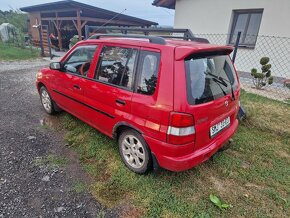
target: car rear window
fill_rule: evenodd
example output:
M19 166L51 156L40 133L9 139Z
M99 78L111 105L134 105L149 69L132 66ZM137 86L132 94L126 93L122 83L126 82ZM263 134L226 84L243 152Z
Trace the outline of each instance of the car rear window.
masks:
M223 55L211 53L206 55L196 55L190 56L185 59L185 65L187 85L187 95L189 103L193 105L209 102L222 97L232 92L232 90L236 90L238 86L237 78L231 61L228 55Z
M138 93L145 95L153 95L156 89L157 83L158 74L160 59L160 53L148 51L141 51L140 54L138 71L139 73L137 80L137 93Z

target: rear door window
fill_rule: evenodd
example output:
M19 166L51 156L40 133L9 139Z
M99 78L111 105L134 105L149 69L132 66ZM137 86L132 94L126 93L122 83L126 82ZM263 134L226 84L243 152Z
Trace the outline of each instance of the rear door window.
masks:
M238 87L238 83L236 75L231 61L228 55L215 55L213 54L208 56L205 55L188 57L185 61L186 76L187 82L187 92L188 100L190 104L199 104L208 102L222 97L229 94Z
M133 78L136 59L137 53L137 49L130 48L126 48L111 46L104 46L101 53L99 63L97 69L96 75L96 79L102 82L130 89L132 88Z
M140 59L138 69L139 74L137 80L137 93L138 93L146 95L153 95L156 89L159 68L160 58L160 53L148 51L141 51L140 55Z

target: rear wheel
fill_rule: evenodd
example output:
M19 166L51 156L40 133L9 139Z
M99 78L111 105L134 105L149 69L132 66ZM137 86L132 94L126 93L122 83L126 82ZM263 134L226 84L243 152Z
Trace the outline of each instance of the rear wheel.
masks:
M134 172L140 174L144 174L151 170L152 168L152 159L151 152L147 144L141 135L137 132L133 130L127 130L122 133L121 134L118 141L120 154L123 161L128 168Z
M42 86L39 91L40 95L41 102L43 107L46 112L47 113L51 115L56 113L56 111L54 107L54 104L49 93L45 87L43 86Z

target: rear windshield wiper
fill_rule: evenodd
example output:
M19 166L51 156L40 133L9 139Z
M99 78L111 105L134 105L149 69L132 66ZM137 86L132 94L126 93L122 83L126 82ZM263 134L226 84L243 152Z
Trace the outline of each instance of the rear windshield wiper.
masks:
M224 79L225 78L220 77L208 72L203 72L207 75L208 75L212 76L215 80L215 81L220 83L221 84L226 87L228 87L227 83L224 81L228 81Z
M233 86L230 81L222 77L220 77L211 73L207 72L203 72L207 75L213 76L212 77L216 80L214 81L218 82L226 87L228 86L226 82L228 82L230 84L231 88L232 100L235 100L234 89L233 91Z

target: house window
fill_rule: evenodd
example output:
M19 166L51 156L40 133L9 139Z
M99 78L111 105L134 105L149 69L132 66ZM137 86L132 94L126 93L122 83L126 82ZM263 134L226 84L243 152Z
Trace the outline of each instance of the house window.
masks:
M237 38L238 32L241 32L240 45L240 46L253 47L255 46L261 22L263 11L263 9L260 9L256 10L234 10L233 13L233 20L230 34L229 41L230 45L235 43Z

